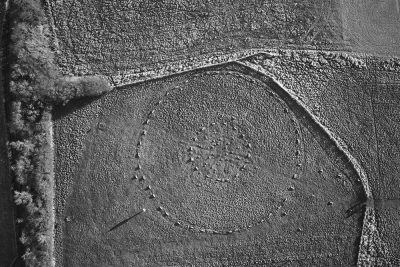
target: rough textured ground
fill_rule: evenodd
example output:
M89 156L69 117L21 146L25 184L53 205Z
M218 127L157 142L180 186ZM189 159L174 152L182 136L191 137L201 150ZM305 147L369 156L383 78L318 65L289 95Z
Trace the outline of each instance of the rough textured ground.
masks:
M256 265L306 264L350 266L356 262L363 215L362 209L348 217L348 209L365 201L362 184L353 168L322 129L316 124L270 80L262 78L243 67L229 65L225 68L207 70L122 88L82 108L77 108L78 103L56 111L55 136L57 151L58 222L57 231L58 263L68 266L89 265L172 265L199 264L241 266L245 264ZM109 232L118 223L142 210L147 210Z
M339 2L324 0L312 1L233 1L229 0L209 1L195 1L191 0L179 1L62 1L48 0L49 13L54 23L54 33L57 39L56 46L59 51L59 64L65 72L115 74L119 71L135 70L141 72L162 67L162 63L167 63L205 55L230 53L249 49L281 46L282 44L321 47L343 43L339 6Z
M206 57L243 52L249 49L258 49L284 47L355 51L383 55L400 55L398 48L400 44L400 17L399 4L397 0L374 1L370 0L345 1L341 0L273 1L232 1L228 0L212 1L91 1L87 0L75 1L69 0L63 1L47 0L49 16L53 21L55 48L58 52L58 63L65 73L82 74L100 73L106 75L115 75L126 72L135 74L163 69L168 64L193 58Z
M397 155L397 136L399 110L398 106L400 85L398 75L400 65L391 59L386 60L370 57L324 52L299 52L286 51L275 55L267 54L254 56L243 61L250 66L274 77L290 90L330 129L334 129L336 135L366 170L370 186L376 204L377 224L380 235L389 250L387 257L391 260L393 265L398 265L400 257L398 246L399 242L396 232L399 226L399 203L400 182L398 178Z
M291 265L349 266L359 264L400 266L400 240L397 233L400 226L399 133L400 61L386 56L399 55L399 1L255 1L243 3L239 1L174 1L162 2L138 1L62 1L47 0L48 14L53 21L53 46L57 53L58 64L64 73L77 75L104 74L113 85L122 86L101 99L76 101L55 111L56 174L57 184L57 260L59 264L116 266L133 265ZM356 169L365 171L362 177L353 170L348 154L359 163ZM370 196L366 213L361 202L365 200L362 185ZM268 77L273 77L289 94L275 86ZM239 61L233 64L223 65L229 61Z

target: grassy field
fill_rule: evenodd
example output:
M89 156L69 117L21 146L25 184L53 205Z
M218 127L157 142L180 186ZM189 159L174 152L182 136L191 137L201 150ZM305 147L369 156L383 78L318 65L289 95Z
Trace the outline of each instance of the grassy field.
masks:
M230 1L100 1L10 0L5 42L8 145L18 223L17 238L21 245L18 253L28 266L54 266L54 237L57 263L68 265L246 265L352 265L363 262L400 265L398 228L400 188L398 163L400 59L391 57L400 55L399 0L316 1ZM6 182L2 188L5 197L11 186ZM52 160L57 171L54 178ZM0 204L9 205L8 198Z
M326 132L276 84L240 65L233 64L225 67L208 69L118 89L108 95L90 103L81 101L55 111L56 177L58 191L56 243L58 264L70 266L106 263L110 265L169 265L202 264L238 266L249 263L253 265L280 264L354 265L357 261L363 214L362 209L349 213L349 209L362 203L366 197L360 177Z
M59 50L58 63L65 73L84 74L93 73L112 74L129 70L140 72L152 70L175 61L206 55L231 53L248 49L287 46L313 47L334 49L343 45L339 4L334 1L255 1L233 1L229 0L207 1L172 1L162 2L142 1L133 3L132 1L61 1L48 0L49 14L54 24L55 47Z
M171 63L185 61L190 58L210 58L214 55L231 54L252 49L277 48L311 49L336 51L340 50L381 55L400 55L398 49L400 42L398 0L377 1L371 0L365 1L361 0L349 2L336 0L278 1L250 1L240 2L228 0L210 1L175 1L161 2L143 1L135 3L128 1L89 1L63 1L47 0L48 14L53 22L53 44L57 52L57 62L65 74L100 74L114 76L126 72L138 74L161 69L167 65L171 65L164 72L174 72Z

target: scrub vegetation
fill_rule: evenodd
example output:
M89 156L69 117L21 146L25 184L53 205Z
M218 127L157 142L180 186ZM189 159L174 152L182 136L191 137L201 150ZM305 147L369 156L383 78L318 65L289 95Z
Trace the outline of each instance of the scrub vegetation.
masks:
M72 99L78 97L99 95L111 89L107 82L99 77L63 77L55 64L54 55L48 43L49 29L41 0L11 0L7 17L8 28L7 55L8 66L6 67L7 87L7 101L9 140L9 154L14 184L14 201L17 206L17 228L20 245L20 254L26 266L54 266L53 256L54 208L53 202L54 194L54 176L52 172L53 156L51 134L51 110L54 105L65 104Z

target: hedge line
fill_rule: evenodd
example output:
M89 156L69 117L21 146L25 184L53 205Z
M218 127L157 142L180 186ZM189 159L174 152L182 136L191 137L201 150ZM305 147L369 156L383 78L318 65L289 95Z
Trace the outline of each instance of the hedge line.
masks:
M53 162L51 147L51 136L48 131L51 126L51 107L58 104L65 104L73 98L87 96L96 96L111 90L109 84L100 77L64 77L58 70L53 53L48 42L50 34L42 1L38 0L10 0L7 21L9 26L7 52L7 92L9 143L9 153L11 169L14 181L14 199L17 209L18 235L21 249L20 254L26 266L53 266L54 226L54 176L51 171Z

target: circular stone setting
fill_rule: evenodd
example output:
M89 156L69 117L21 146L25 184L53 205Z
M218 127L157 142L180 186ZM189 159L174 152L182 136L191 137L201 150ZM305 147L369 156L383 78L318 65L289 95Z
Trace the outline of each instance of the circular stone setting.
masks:
M143 129L138 141L136 154L139 164L135 167L137 177L143 177L138 181L151 185L151 201L159 213L176 226L183 227L192 231L203 233L225 234L248 229L266 221L271 217L278 214L285 201L283 197L294 176L300 180L304 151L300 127L296 118L289 108L266 84L240 73L224 71L204 72L194 76L192 80L175 83L173 87L165 89L143 119Z

